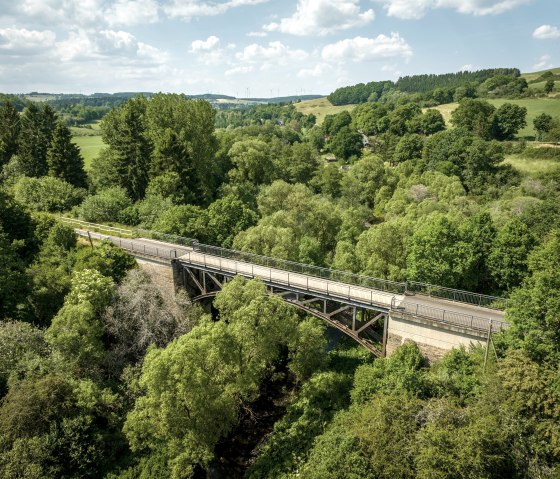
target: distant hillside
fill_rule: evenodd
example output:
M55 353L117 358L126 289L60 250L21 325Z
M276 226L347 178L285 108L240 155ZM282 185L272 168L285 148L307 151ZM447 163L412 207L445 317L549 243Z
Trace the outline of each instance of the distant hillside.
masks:
M239 100L251 102L270 103L288 103L296 101L304 101L317 99L323 97L323 95L315 95L299 95L279 97L265 98L240 98Z

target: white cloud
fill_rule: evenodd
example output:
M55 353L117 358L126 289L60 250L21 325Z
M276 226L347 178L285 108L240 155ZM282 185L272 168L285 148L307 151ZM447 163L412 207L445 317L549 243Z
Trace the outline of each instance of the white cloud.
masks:
M296 12L290 17L284 18L277 22L271 23L263 26L264 30L269 31L278 31L295 35L326 35L337 31L360 27L370 23L374 18L374 13L372 8L362 12L358 0L298 0Z
M179 18L188 22L193 18L207 16L213 16L223 14L231 9L244 6L251 6L267 2L270 0L229 0L225 2L203 2L196 0L173 0L170 4L164 7L164 11L172 18Z
M209 51L218 45L221 40L217 37L213 35L204 40L196 40L191 43L191 52Z
M57 43L57 52L60 59L65 62L92 60L109 60L114 59L123 64L131 64L154 65L163 64L167 59L167 54L153 46L138 41L134 35L124 31L104 30L97 32L90 32L82 29L70 32L68 39Z
M129 26L133 25L154 23L159 20L158 3L154 0L119 0L109 7L104 13L104 17L109 25L124 25Z
M238 66L233 68L232 68L225 71L225 76L230 76L240 74L245 74L250 73L254 71L254 67L252 66Z
M0 29L0 52L5 52L11 55L29 55L38 54L52 46L55 42L56 36L54 32L48 30L42 31L12 28Z
M325 63L318 63L312 68L302 69L301 68L297 74L298 77L303 78L319 78L324 76L328 72L333 69L331 66Z
M551 57L549 54L545 54L540 57L537 62L532 66L536 69L546 69L553 68L553 65L550 63Z
M357 37L350 39L345 39L325 46L322 50L322 58L327 61L339 62L350 61L356 62L399 57L408 60L412 55L412 49L405 40L397 33L391 33L391 36L379 35L375 38Z
M553 39L560 38L560 30L558 27L549 25L542 25L535 29L533 33L533 37L537 39Z
M267 33L265 32L257 31L255 32L251 32L247 33L247 36L252 37L266 37L267 35Z
M530 4L534 0L374 0L384 5L388 15L403 19L418 19L423 17L429 9L433 9L446 8L453 9L462 14L470 14L478 16L501 14L522 5Z
M235 55L238 61L250 63L274 62L280 64L286 64L291 61L305 60L309 56L305 51L298 49L292 49L286 46L281 41L269 42L267 47L256 44L249 45Z

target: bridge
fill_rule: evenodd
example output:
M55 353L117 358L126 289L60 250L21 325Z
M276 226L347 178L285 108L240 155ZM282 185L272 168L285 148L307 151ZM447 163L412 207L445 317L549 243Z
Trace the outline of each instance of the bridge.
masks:
M63 222L74 227L77 233L92 240L107 240L139 258L172 266L176 286L186 288L195 301L204 301L215 296L226 282L239 275L248 278L258 278L264 282L271 293L280 296L283 300L306 313L317 317L350 337L376 355L383 356L387 353L389 340L411 339L423 346L446 350L459 345L488 343L493 333L508 328L503 311L507 306L506 299L417 282L396 282L247 253L199 243L195 240L140 229L134 230L109 227L61 217Z

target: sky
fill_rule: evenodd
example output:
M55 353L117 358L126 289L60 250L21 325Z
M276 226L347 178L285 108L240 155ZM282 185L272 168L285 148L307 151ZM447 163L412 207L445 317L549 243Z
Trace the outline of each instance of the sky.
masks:
M0 0L0 92L15 93L38 92L91 94L97 92L148 91L177 92L189 94L217 93L241 97L266 97L302 94L327 94L339 87L368 81L397 80L399 76L427 73L440 73L498 67L518 67L524 72L560 67L560 0Z

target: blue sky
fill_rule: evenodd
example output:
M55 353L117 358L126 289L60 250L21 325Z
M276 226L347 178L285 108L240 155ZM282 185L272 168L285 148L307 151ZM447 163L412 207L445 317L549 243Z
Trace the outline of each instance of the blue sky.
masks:
M36 91L85 93L127 91L154 91L196 93L220 93L238 96L280 96L307 93L327 94L337 87L371 80L396 79L403 74L438 73L493 67L518 67L525 72L560 66L560 0L0 0L0 91L13 93Z

